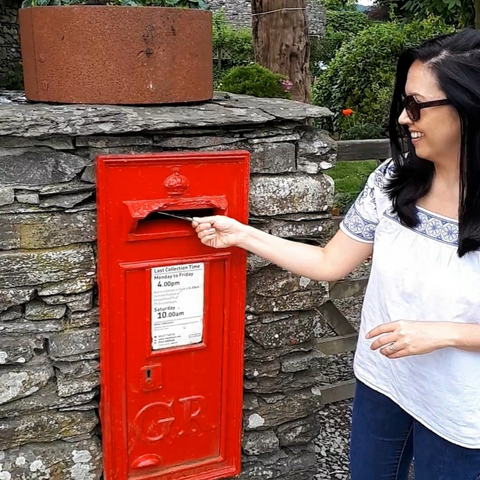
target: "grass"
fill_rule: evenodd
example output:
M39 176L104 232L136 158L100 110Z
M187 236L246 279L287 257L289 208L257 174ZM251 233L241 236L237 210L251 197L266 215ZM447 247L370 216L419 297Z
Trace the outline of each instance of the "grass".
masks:
M362 190L369 176L377 166L377 162L373 159L368 161L342 162L338 163L335 167L326 173L332 177L335 182L335 192L334 207L333 211L334 215L344 215L348 209Z

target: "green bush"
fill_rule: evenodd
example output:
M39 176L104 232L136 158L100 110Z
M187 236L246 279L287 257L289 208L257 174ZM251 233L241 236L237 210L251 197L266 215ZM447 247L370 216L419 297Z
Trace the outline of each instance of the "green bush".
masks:
M355 11L356 9L356 0L319 0L323 7L327 10L346 11L344 10Z
M346 32L355 34L359 33L367 27L371 25L372 21L365 13L356 11L333 11L331 10L326 12L326 22L327 28L334 30L332 31Z
M287 88L281 83L287 81L286 77L276 74L257 64L247 66L235 67L227 73L223 79L220 89L227 92L250 95L258 97L277 98L291 98Z
M424 40L440 34L453 32L453 28L438 19L431 18L423 21L404 24L394 22L388 23L374 23L365 29L351 40L343 44L325 71L321 73L313 87L313 101L318 105L328 107L334 114L330 130L338 138L351 138L356 130L378 131L377 137L386 130L388 120L390 101L393 89L396 65L399 54L408 46L416 45ZM354 110L354 115L347 117L342 115L342 110L348 108Z
M238 28L233 26L227 22L224 12L220 11L213 14L213 53L217 58L214 65L214 76L217 87L225 73L233 67L248 65L254 61L254 55L252 33L250 28Z
M327 10L326 15L327 25L326 23L325 38L311 41L311 71L314 77L319 76L322 71L319 63L326 65L331 61L342 44L350 40L364 29L369 26L372 22L367 15L361 12L344 10L339 11L335 10Z

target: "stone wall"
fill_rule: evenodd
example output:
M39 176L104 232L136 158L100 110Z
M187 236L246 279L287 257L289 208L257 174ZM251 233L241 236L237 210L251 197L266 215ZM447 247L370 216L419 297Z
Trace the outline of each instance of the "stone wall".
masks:
M252 17L251 10L251 0L210 0L210 4L213 11L224 9L227 20L232 23L238 26L251 26ZM323 36L325 31L326 19L325 11L319 0L307 0L307 11L309 27L309 34L315 36Z
M323 243L332 232L330 209L333 197L333 181L322 172L336 159L335 144L321 132L306 127L304 119L328 115L328 110L283 100L254 99L232 95L218 98L207 104L184 107L49 106L27 104L19 94L0 94L0 476L1 480L27 479L48 480L99 480L102 474L100 428L98 416L99 384L99 336L96 276L96 215L94 161L96 154L247 149L252 153L251 174L251 224L280 236L312 243ZM311 480L317 469L313 441L318 433L317 413L321 408L322 357L313 348L315 336L323 327L316 309L328 294L325 284L294 276L250 255L246 323L243 465L242 479Z
M14 0L0 0L0 86L10 83L15 80L15 75L19 76L20 70L20 54L19 29L17 20L18 6Z

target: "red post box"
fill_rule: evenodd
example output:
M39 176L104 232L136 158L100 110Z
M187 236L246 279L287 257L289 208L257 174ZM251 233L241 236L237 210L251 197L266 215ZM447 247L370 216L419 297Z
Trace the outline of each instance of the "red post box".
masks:
M201 244L189 221L165 216L161 212L182 216L226 215L247 222L248 210L249 152L133 155L129 156L109 155L97 157L99 269L101 341L101 412L104 452L105 480L147 479L152 480L198 479L205 480L224 478L239 474L242 410L246 254L240 249L213 250Z

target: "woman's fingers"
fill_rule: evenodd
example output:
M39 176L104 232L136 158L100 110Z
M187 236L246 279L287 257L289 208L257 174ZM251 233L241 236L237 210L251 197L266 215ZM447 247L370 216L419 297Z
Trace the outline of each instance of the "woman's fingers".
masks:
M397 334L395 333L391 333L389 334L385 334L376 339L371 345L371 350L376 350L394 342L397 340Z
M216 235L216 231L213 229L208 229L210 230L205 230L198 233L198 237L201 239L205 238L207 236L211 236L215 237Z
M212 228L211 224L207 223L203 224L201 224L197 226L196 231L198 233L212 229Z

